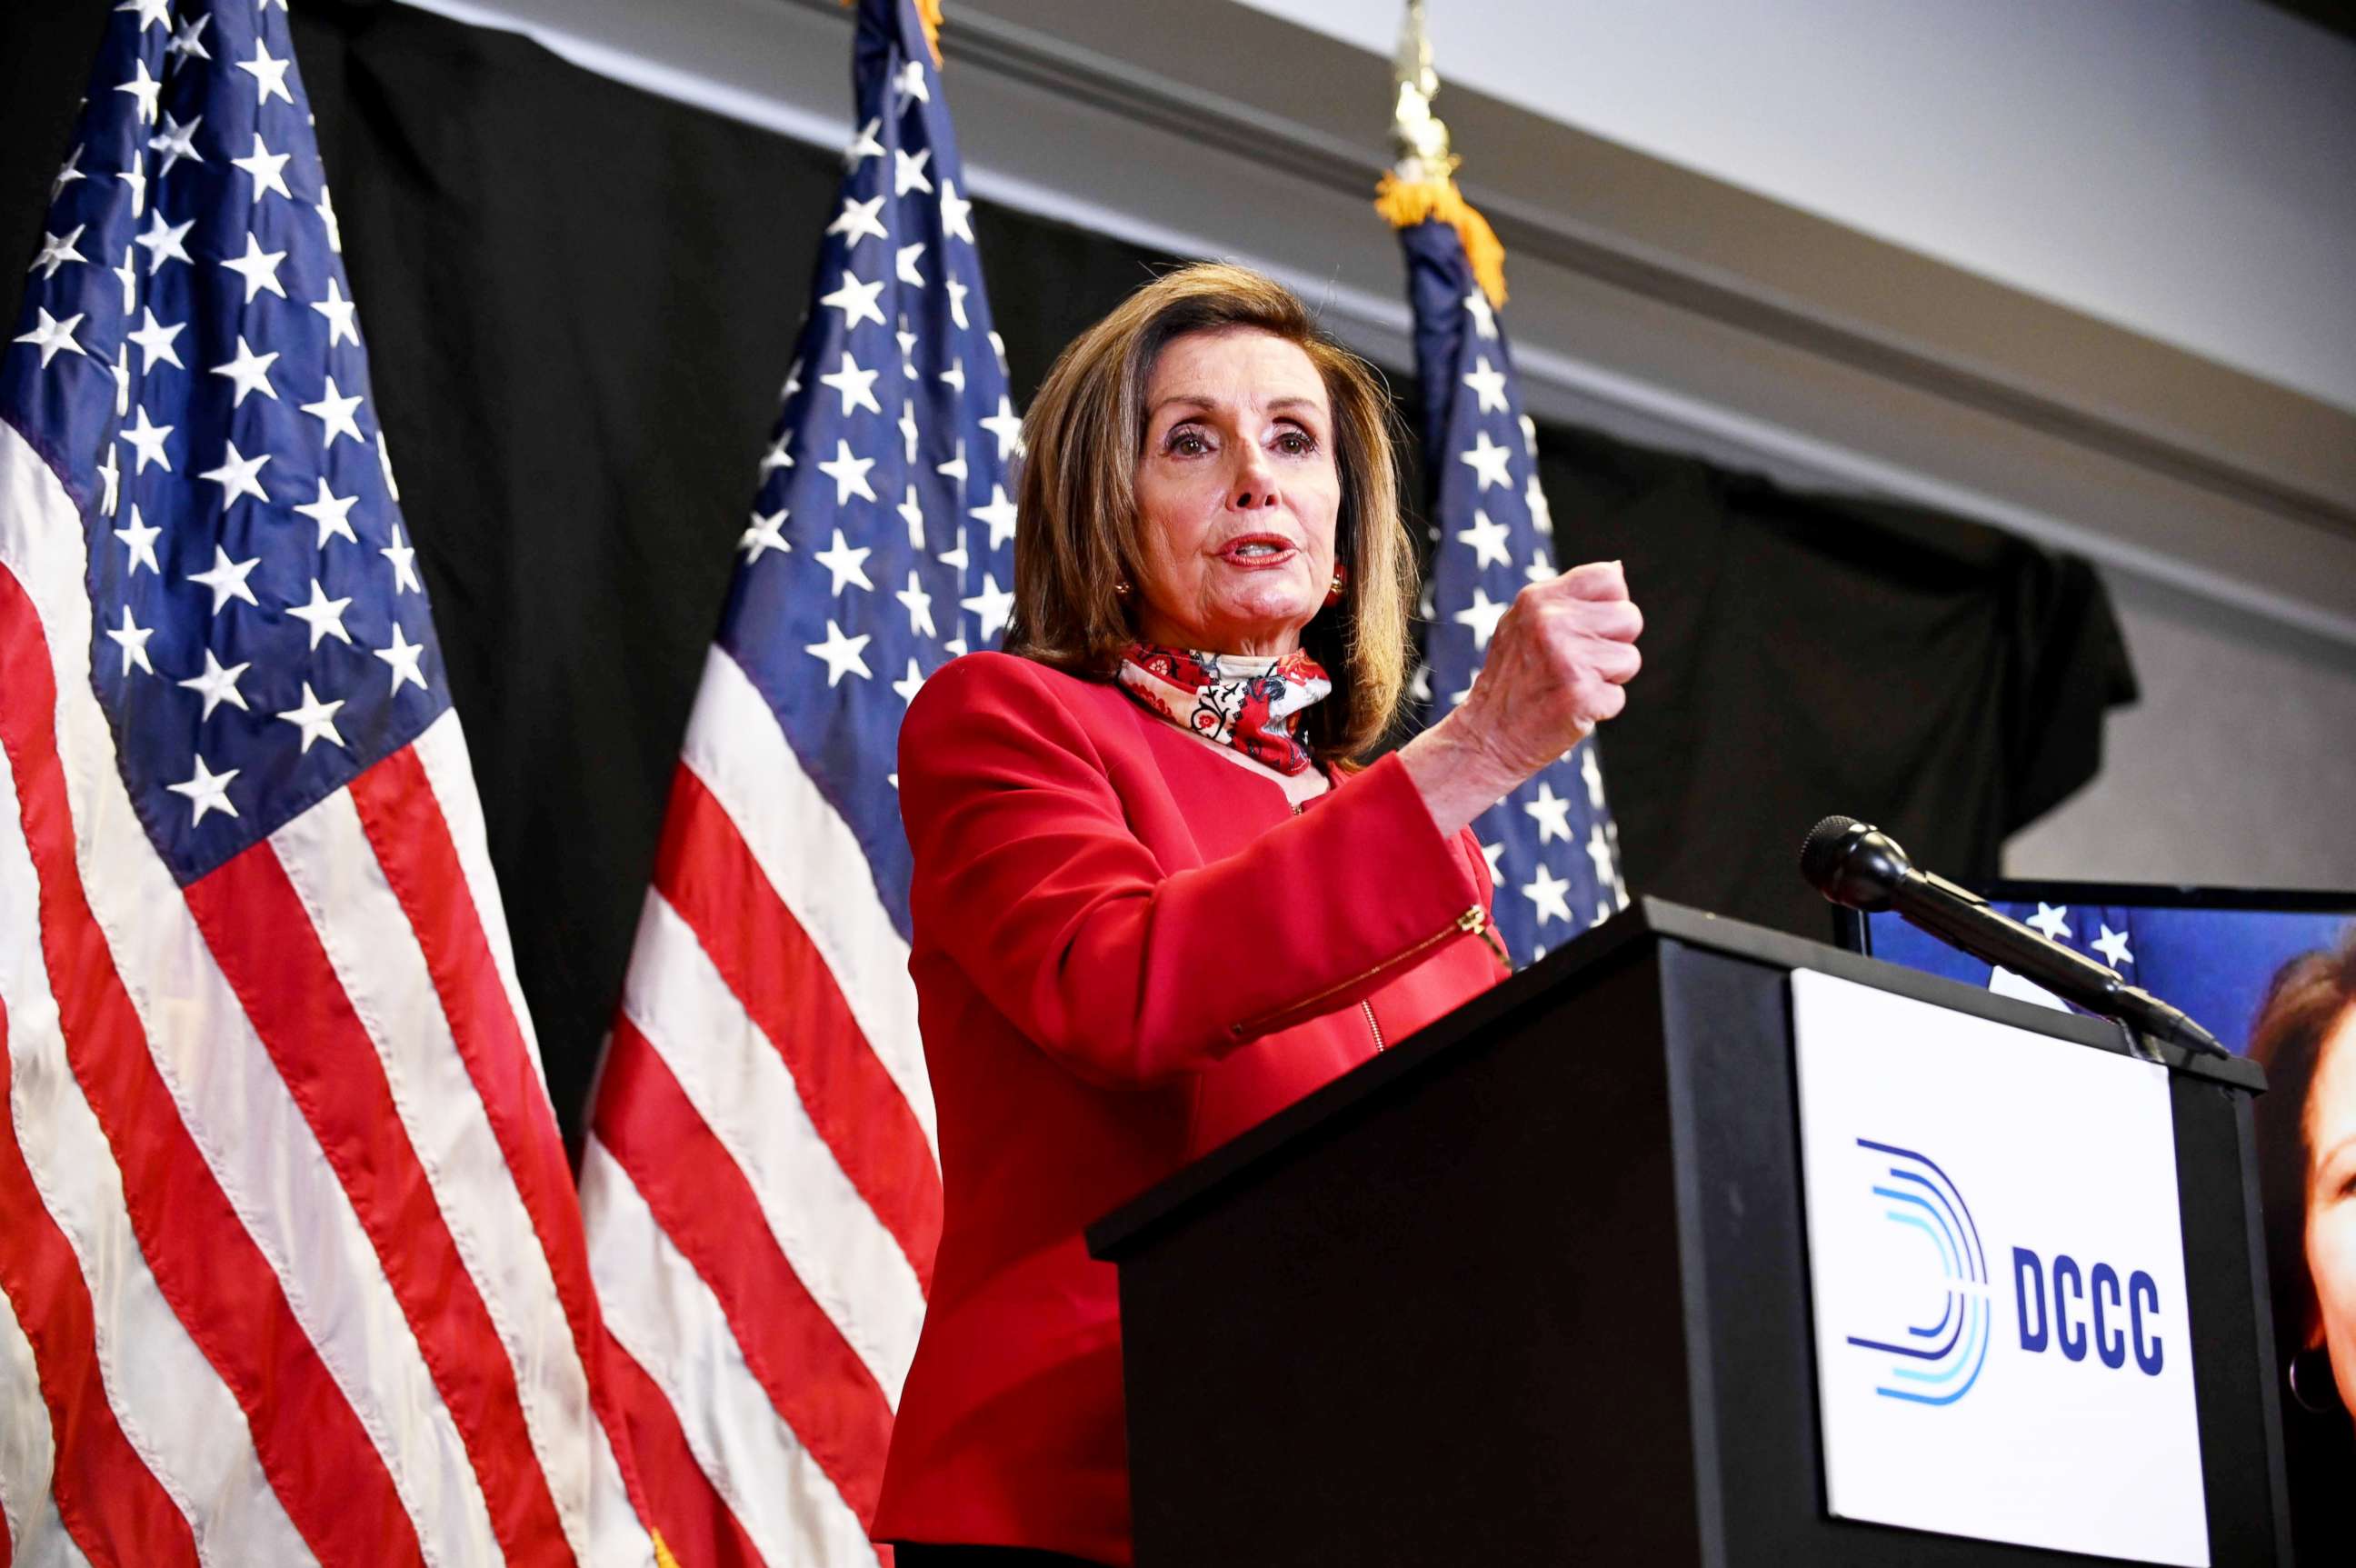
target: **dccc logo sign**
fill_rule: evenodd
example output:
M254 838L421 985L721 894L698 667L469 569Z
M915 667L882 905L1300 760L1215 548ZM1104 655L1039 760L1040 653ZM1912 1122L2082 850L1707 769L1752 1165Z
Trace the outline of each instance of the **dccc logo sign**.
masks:
M1973 1388L1985 1366L1990 1340L1990 1277L1980 1235L1964 1194L1937 1163L1919 1152L1860 1137L1857 1145L1890 1160L1869 1187L1891 1224L1929 1238L1938 1254L1944 1276L1944 1308L1934 1321L1880 1337L1849 1336L1847 1343L1893 1358L1875 1391L1886 1398L1932 1406L1953 1405ZM2047 1261L2034 1249L2011 1248L2019 1348L2027 1354L2058 1350L2068 1362L2084 1362L2091 1348L2101 1367L2120 1370L2130 1358L2144 1375L2158 1377L2165 1366L2165 1347L2155 1326L2161 1315L2158 1287L2150 1273L2097 1262L2089 1268L2065 1251Z

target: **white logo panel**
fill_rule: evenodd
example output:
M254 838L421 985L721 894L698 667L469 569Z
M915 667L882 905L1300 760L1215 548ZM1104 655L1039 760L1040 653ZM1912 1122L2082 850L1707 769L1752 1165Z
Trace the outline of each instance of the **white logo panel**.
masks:
M2209 1564L2169 1090L2164 1069L1804 970L1791 976L1826 1495L1835 1516L1931 1531L2194 1568Z

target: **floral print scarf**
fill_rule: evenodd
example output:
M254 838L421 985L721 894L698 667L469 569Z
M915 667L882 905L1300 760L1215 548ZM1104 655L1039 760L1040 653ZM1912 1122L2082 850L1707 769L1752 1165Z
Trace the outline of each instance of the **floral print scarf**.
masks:
M1304 650L1272 659L1185 650L1139 643L1128 648L1115 673L1119 686L1139 703L1197 735L1234 748L1245 756L1286 775L1298 775L1312 766L1312 752L1297 733L1301 713L1330 693L1333 685L1326 671Z

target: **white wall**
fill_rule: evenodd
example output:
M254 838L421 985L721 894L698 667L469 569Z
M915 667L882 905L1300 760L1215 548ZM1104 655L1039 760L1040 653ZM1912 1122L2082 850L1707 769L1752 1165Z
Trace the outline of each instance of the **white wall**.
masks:
M2356 407L2356 45L2254 0L1427 0L1438 70L1451 81L2355 411ZM1387 0L1248 0L1244 3L1388 56L1402 7ZM1459 147L1476 177L1481 148Z
M2115 571L2106 575L2143 692L2138 706L2115 714L2106 725L2104 767L2087 789L2008 842L2006 874L2028 877L2356 891L2356 665L2344 650Z

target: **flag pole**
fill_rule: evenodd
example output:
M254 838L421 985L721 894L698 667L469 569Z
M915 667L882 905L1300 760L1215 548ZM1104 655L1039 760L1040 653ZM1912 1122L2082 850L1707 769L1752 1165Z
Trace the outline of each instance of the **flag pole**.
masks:
M1518 592L1557 575L1555 527L1539 477L1537 427L1525 410L1500 309L1505 300L1504 252L1492 228L1461 196L1448 128L1431 108L1438 91L1423 0L1408 0L1395 74L1395 165L1380 178L1376 208L1398 230L1405 259L1419 380L1432 556L1424 610L1423 657L1411 689L1430 723L1468 696L1483 665L1489 639ZM1528 962L1625 907L1628 897L1595 743L1590 736L1474 822L1495 890L1495 926L1515 962Z
M1503 245L1486 219L1462 198L1453 177L1462 161L1451 152L1448 126L1431 109L1440 87L1429 40L1424 0L1408 0L1394 70L1396 92L1392 134L1398 162L1378 181L1376 209L1397 229L1436 219L1455 228L1476 280L1494 307L1506 301Z

